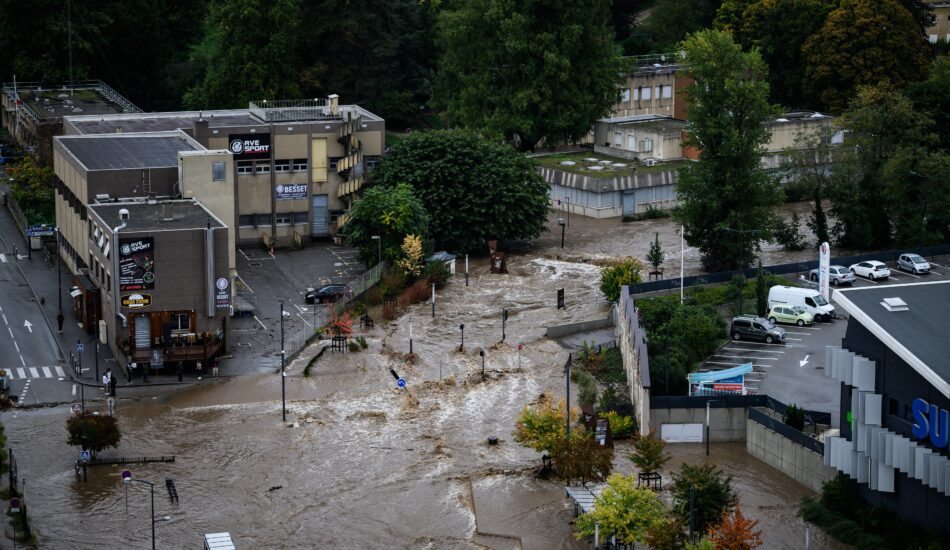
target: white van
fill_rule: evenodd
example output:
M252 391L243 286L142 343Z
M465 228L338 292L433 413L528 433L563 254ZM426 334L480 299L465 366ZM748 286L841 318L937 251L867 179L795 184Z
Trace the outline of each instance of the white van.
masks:
M804 288L777 285L772 287L769 292L768 299L768 304L769 308L782 303L793 305L801 306L812 315L817 320L829 321L836 317L836 312L834 306L829 303L817 290Z

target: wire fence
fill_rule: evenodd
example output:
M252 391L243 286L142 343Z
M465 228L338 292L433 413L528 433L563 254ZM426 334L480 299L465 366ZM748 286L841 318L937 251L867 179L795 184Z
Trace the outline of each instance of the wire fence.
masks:
M385 262L381 262L360 275L348 284L349 289L345 295L335 302L323 305L313 303L311 314L312 320L310 325L286 332L284 349L288 361L313 341L316 337L319 329L328 325L334 317L342 313L348 305L356 300L366 291L379 282L385 269Z

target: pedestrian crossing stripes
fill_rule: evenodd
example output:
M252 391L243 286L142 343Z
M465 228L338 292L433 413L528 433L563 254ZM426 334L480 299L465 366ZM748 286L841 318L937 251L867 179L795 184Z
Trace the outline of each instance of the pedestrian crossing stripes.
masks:
M47 378L65 378L66 374L61 366L39 366L37 367L32 367L12 368L6 369L8 379L24 379Z

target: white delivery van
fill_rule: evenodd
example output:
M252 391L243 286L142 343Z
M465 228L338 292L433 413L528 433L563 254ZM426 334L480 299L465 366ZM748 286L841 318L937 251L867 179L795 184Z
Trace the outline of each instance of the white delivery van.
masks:
M829 321L836 317L835 309L817 290L804 288L777 285L770 288L768 299L769 309L777 304L789 304L795 306L800 306L813 315L816 320Z

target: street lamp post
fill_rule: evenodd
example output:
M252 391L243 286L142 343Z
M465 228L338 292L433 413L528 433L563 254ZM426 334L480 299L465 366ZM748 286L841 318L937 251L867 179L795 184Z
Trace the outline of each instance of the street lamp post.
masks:
M565 222L563 218L558 218L557 221L558 225L560 225L562 231L561 240L561 248L563 249L565 245Z
M464 348L464 331L465 325L460 323L459 327L461 335L461 339L459 351L462 351Z
M378 263L381 263L381 236L377 235L373 235L370 239L377 241L378 249Z
M507 308L503 308L502 323L502 341L505 341L506 337L506 322L508 318L508 310Z
M57 252L57 267L58 289L58 315L62 316L62 285L61 262L61 235L60 230L57 226L56 230Z
M570 406L570 374L572 362L572 354L569 354L569 358L565 365L566 395L566 439L569 446L570 428L570 415L571 411Z
M282 299L280 302L280 321L281 343L281 382L282 404L282 421L286 422L286 400L285 383L286 379L285 368L285 358L284 335L284 305Z
M413 330L412 319L410 318L408 323L409 349L409 355L413 354Z
M706 424L705 428L706 434L706 455L709 456L710 452L710 403L715 401L718 402L718 400L712 399L707 399L706 404Z
M155 539L155 519L154 496L154 483L143 480L133 479L130 471L126 470L122 472L122 477L124 482L135 482L145 484L149 486L150 490L151 514L151 534L152 550L155 550L156 546Z

